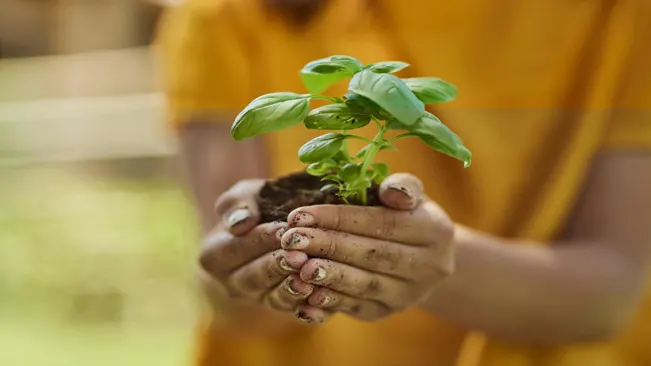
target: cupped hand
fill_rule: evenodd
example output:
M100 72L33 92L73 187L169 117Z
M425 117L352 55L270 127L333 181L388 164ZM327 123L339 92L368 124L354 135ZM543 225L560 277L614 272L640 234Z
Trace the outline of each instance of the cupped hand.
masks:
M281 242L287 254L300 253L311 257L302 265L299 276L306 283L315 287L305 301L298 305L295 314L299 319L309 323L321 323L337 312L345 313L360 320L373 321L417 305L429 295L438 282L451 274L454 269L454 254L452 240L454 233L454 225L443 210L436 204L423 196L422 183L414 176L407 174L395 174L386 179L380 190L380 197L385 207L367 207L347 205L322 205L299 208L290 214L288 220L290 228L283 234Z
M298 274L298 270L308 259L305 253L297 251L288 252L281 248L280 239L287 227L287 223L267 223L259 225L259 211L254 197L265 182L258 180L246 180L238 183L217 199L216 208L221 220L205 239L200 256L200 267L219 285L223 288L232 300L246 304L260 304L278 310L293 311L299 302L307 298L313 292L313 286L302 281Z

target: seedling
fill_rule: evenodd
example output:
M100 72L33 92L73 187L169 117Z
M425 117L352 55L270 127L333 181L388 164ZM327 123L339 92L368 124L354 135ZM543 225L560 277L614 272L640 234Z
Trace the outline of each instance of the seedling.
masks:
M321 190L333 190L345 203L354 202L367 205L367 191L374 183L379 184L389 175L389 166L373 161L380 150L395 149L393 142L402 138L416 137L433 149L462 161L466 168L471 165L471 153L463 144L462 140L435 116L425 110L425 104L452 102L457 93L456 86L438 78L424 77L401 79L392 74L409 66L404 62L390 61L364 65L357 59L347 56L333 56L309 62L300 72L301 78L310 94L300 94L289 92L280 92L263 95L253 100L236 118L231 130L232 136L236 141L292 127L302 122L306 128L333 131L317 137L303 145L298 152L299 161L308 164L306 172L329 182ZM351 77L347 93L341 97L328 97L320 94L333 84ZM372 122L378 127L373 141L349 132L364 127ZM347 143L349 139L363 140L369 144L357 152L351 154ZM314 99L326 100L331 103L312 110L309 103ZM399 130L404 132L390 138L384 136L391 130Z

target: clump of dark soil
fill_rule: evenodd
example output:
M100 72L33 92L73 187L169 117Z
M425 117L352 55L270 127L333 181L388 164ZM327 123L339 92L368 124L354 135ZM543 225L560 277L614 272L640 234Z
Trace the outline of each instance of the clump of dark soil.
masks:
M322 192L320 189L327 184L332 182L322 182L320 177L314 177L304 172L287 175L275 180L269 181L263 186L257 198L259 208L261 215L261 223L265 223L279 221L286 221L289 214L295 209L300 207L323 204L345 204L345 202L332 191ZM377 206L381 205L379 198L379 187L375 185L368 190L368 206ZM357 202L348 202L351 204L360 204Z

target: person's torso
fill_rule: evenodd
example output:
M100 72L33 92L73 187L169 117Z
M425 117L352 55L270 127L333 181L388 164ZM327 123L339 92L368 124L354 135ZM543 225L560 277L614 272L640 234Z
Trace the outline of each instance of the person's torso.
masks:
M473 154L473 165L465 170L458 161L435 152L417 140L403 139L396 144L399 150L382 152L377 159L388 164L393 172L410 172L422 178L428 195L441 204L455 221L496 235L548 240L558 236L577 196L589 164L604 136L608 114L603 108L611 104L623 55L614 52L617 42L627 42L625 32L604 32L603 25L618 26L614 1L551 0L547 1L508 0L498 1L388 1L334 0L308 29L297 30L285 25L281 20L262 13L259 0L242 1L234 14L247 21L240 36L250 55L251 84L247 86L251 97L278 91L305 92L297 73L308 61L335 54L351 55L366 63L396 59L413 65L398 76L433 76L442 78L458 86L457 101L429 109L462 138ZM341 316L305 338L296 337L296 344L268 344L266 366L281 365L345 366L454 365L460 356L462 365L540 365L603 366L621 365L611 347L602 345L560 349L523 347L493 343L484 344L481 337L468 337L466 331L412 310L375 324L360 323ZM310 131L301 126L269 136L270 161L275 176L305 169L296 156L300 146L322 132ZM324 94L341 96L347 91L345 82L330 89ZM374 126L368 126L359 133L372 138Z

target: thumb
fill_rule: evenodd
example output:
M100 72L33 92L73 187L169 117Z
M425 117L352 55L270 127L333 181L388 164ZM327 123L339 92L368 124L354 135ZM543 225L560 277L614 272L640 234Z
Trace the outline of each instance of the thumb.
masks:
M406 173L396 173L386 178L382 183L380 187L379 197L383 204L388 207L399 210L412 210L419 204L423 196L423 184L416 176Z
M222 223L232 235L239 236L245 234L254 228L258 223L260 219L260 215L256 200L256 196L264 182L257 180L245 180L239 182L226 192L220 196L215 205L217 213L221 219Z

